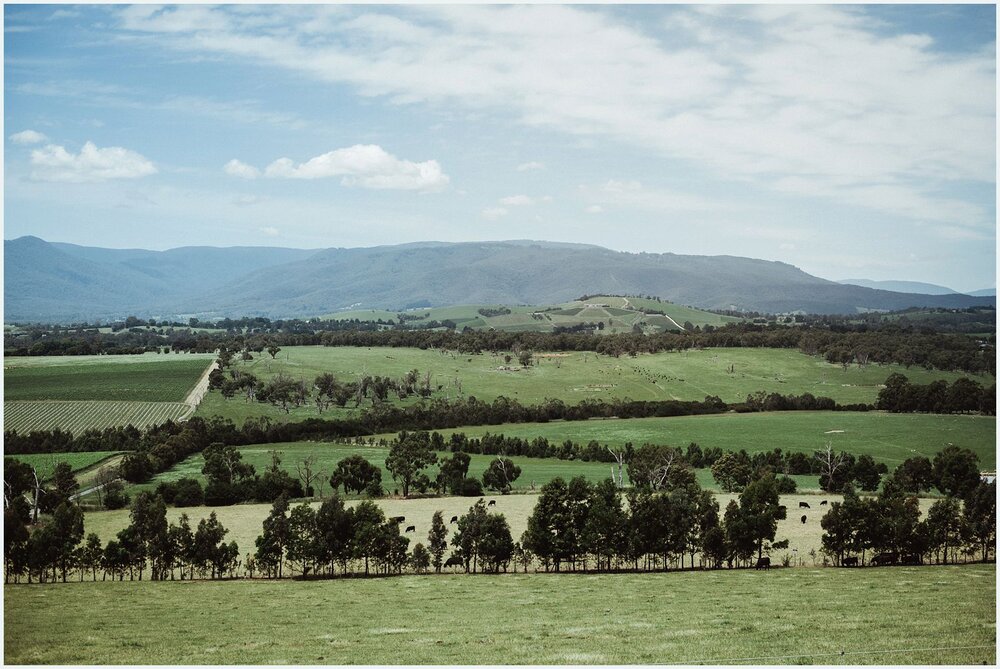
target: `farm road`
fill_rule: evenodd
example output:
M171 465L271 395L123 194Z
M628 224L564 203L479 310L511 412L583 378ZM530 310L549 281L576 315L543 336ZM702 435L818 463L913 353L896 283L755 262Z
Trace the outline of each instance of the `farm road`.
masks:
M213 361L198 380L183 402L189 407L180 420L186 420L192 415L208 390L209 380L209 376L213 370L217 368L218 363Z

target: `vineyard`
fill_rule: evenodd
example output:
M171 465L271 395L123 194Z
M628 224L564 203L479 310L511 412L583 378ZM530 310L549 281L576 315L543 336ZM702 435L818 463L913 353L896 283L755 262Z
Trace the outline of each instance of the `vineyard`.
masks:
M4 430L17 430L21 433L39 430L51 430L56 428L78 434L88 429L102 429L108 427L131 425L141 428L181 418L191 409L188 405L178 402L100 401L15 401L4 403Z

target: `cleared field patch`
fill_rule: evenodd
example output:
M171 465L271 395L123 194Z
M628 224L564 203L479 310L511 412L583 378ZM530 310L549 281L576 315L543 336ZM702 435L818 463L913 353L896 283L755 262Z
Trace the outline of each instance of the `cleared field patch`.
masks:
M4 662L12 664L655 664L668 662L722 664L996 664L996 573L994 564L941 567L862 569L809 569L593 575L512 574L492 576L436 575L328 581L112 582L11 586L4 589ZM156 625L135 625L136 620L157 620Z
M46 479L50 478L57 464L61 462L68 462L75 474L110 460L120 453L116 451L94 451L96 452L72 453L34 454L7 454L5 458L10 457L33 466L41 478Z
M190 410L189 405L177 402L101 401L4 401L4 429L25 433L30 431L59 429L79 434L88 429L103 429L109 427L132 425L140 429L184 417Z
M584 399L701 400L712 394L728 402L743 402L749 394L758 391L827 396L841 403L873 403L884 380L893 372L905 373L912 382L924 384L939 378L950 382L964 374L904 368L894 365L843 368L793 350L734 348L672 352L616 358L588 352L572 352L556 357L535 356L536 364L516 372L505 370L504 353L473 355L410 348L305 346L283 348L275 360L266 354L248 362L237 361L233 368L248 371L265 380L280 372L311 384L318 375L330 371L342 381L356 380L365 374L398 378L413 369L431 373L432 396L452 399L471 396L490 403L501 395L530 405L553 397L574 404ZM275 420L298 420L319 415L314 405L293 408L289 414L274 406L246 402L238 398L226 401L218 392L210 392L199 407L198 416L221 415L241 424L246 418L266 415ZM354 412L352 401L347 408L325 411L323 416L339 417ZM995 381L991 375L976 378L987 386ZM404 404L417 401L411 397Z
M120 356L131 360L117 360L117 356L79 356L87 359L77 361L75 356L18 359L16 363L5 358L4 385L5 401L46 400L104 400L158 402L181 402L205 370L211 358L207 356L161 356L159 361L146 356Z
M948 443L973 450L978 455L984 470L996 467L996 421L995 417L956 415L892 414L880 412L767 412L761 413L630 419L616 419L462 427L439 431L447 439L452 433L461 432L472 438L488 433L531 440L540 436L558 444L567 439L582 443L595 440L602 444L619 445L630 442L637 446L645 443L668 444L684 448L692 442L729 451L744 449L750 453L780 448L784 451L812 453L830 442L834 448L860 455L865 453L893 468L908 458L921 455L931 458ZM376 439L389 438L393 435L378 435Z

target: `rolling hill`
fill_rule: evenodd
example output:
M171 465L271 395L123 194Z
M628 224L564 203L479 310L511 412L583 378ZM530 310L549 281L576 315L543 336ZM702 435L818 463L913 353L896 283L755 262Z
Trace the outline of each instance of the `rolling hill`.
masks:
M31 236L5 241L5 322L67 321L135 315L140 317L261 315L275 318L317 316L349 307L399 309L465 304L561 304L585 294L654 295L674 303L698 308L774 312L853 313L866 310L894 310L917 306L961 308L995 303L995 298L978 298L961 295L914 295L840 284L815 277L785 263L730 256L701 256L618 252L594 246L540 242L421 243L367 248L309 250L254 247L215 248L185 247L164 251L102 249L50 243Z

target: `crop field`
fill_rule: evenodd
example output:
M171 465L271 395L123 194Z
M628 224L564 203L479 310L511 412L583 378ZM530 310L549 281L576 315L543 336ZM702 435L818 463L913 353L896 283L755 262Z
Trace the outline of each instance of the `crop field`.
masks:
M99 400L161 402L182 402L214 357L207 355L165 355L147 354L139 356L54 356L9 358L5 359L4 382L5 401L44 400Z
M238 447L244 462L251 463L259 474L272 463L271 451L277 451L281 459L281 467L297 479L296 464L311 456L316 456L314 471L323 471L322 484L327 488L330 475L340 460L358 454L381 469L383 487L390 491L401 487L394 483L384 463L389 451L385 448L318 442L296 442ZM577 476L582 476L595 483L610 476L612 463L513 456L513 462L523 470L511 489L516 492L536 490L545 483L558 476L568 480ZM151 490L161 483L188 477L198 479L203 485L207 482L201 472L205 460L200 453L189 457L168 470L157 475L148 482L130 487L134 491ZM469 476L480 478L495 455L470 454ZM696 475L701 486L707 489L718 489L709 469L697 469ZM793 476L800 489L818 489L818 478L814 476ZM432 480L437 475L438 467L434 465L424 470ZM451 456L451 452L438 452L439 458ZM627 471L623 471L628 482Z
M38 430L52 430L57 428L79 434L88 429L102 429L107 427L131 425L141 429L183 417L191 409L188 405L176 402L94 401L20 401L16 402L4 402L4 429L22 433Z
M215 356L202 354L168 355L145 354L113 356L54 356L5 358L4 385L4 429L19 431L62 429L78 434L84 430L129 425L142 428L181 418L192 410L183 402Z
M75 473L88 469L111 459L120 452L114 451L96 451L94 452L72 453L34 454L16 454L7 456L28 464L34 467L41 478L46 479L50 478L57 464L61 462L67 462Z
M550 442L561 443L567 439L584 444L592 440L615 446L630 442L638 447L644 443L667 444L684 448L693 441L703 447L718 447L725 451L745 450L750 453L780 448L785 452L814 452L830 442L835 449L859 455L867 453L892 469L906 459L919 455L931 458L948 443L972 450L978 455L983 469L991 470L996 467L996 418L988 416L968 415L897 414L880 412L764 412L759 413L627 419L601 419L462 427L438 431L447 439L450 434L460 432L470 437L479 437L486 433L531 439L545 436ZM373 439L392 438L392 434L378 435Z
M533 367L521 368L514 359L508 364L502 355L469 355L413 348L304 346L283 348L273 361L266 353L252 361L236 363L234 368L247 371L265 379L282 372L311 384L317 376L328 371L346 382L368 374L398 378L414 368L422 374L430 371L434 397L473 396L488 403L502 395L528 405L553 397L572 404L584 399L701 400L711 394L730 402L744 401L748 394L759 391L827 396L841 403L875 402L880 386L891 373L902 372L914 383L927 383L936 379L953 380L965 375L891 365L844 368L795 350L735 348L695 350L616 358L588 352L537 353ZM226 401L218 392L209 392L197 410L198 416L222 415L240 424L247 418L265 415L275 420L298 420L319 415L315 405L292 408L288 415L278 407L245 401L238 397ZM353 411L351 401L346 409L329 409L322 415L333 417ZM994 384L994 376L976 378L985 385Z
M10 664L650 664L996 664L996 565L908 568L751 570L641 574L576 575L572 574L434 575L326 581L112 582L11 586L4 588L4 662ZM136 625L138 619L157 623Z
M788 507L788 518L778 523L776 540L789 539L789 549L773 553L772 561L778 565L786 554L795 565L810 566L821 564L821 557L812 558L809 551L820 551L822 531L820 520L829 507L818 505L821 500L840 501L842 496L824 493L783 495L780 502ZM194 526L214 510L219 520L229 531L225 541L237 541L242 555L255 550L255 539L261 534L263 521L272 507L268 504L245 504L223 507L167 508L167 519L175 523L182 513L186 513ZM452 516L465 514L478 498L472 497L442 497L438 498L385 499L375 500L387 516L405 516L404 528L413 524L415 532L405 534L411 539L410 549L415 542L426 543L433 513L442 510L446 523ZM495 507L489 508L505 515L515 542L520 540L538 498L538 494L512 494L507 496L487 495L483 499L496 501ZM85 516L85 532L96 532L105 543L129 524L129 509L89 512ZM735 494L715 493L722 513L731 499L738 498ZM934 499L920 499L920 508L925 515ZM809 503L810 509L798 510L800 500ZM349 506L357 504L358 500L350 500L345 503ZM449 541L455 526L449 524ZM807 515L806 523L801 522L801 515Z

